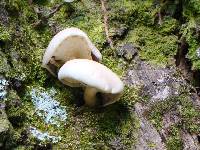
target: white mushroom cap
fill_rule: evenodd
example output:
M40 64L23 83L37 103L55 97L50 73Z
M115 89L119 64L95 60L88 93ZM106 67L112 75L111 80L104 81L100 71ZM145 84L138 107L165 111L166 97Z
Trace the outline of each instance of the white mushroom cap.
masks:
M96 95L99 91L101 94L101 102L103 106L113 103L118 100L119 96L120 97L123 90L124 86L122 82L118 76L108 68L105 66L97 62L91 60L83 59L74 59L65 63L60 69L58 73L58 79L65 84L74 87L86 87L84 97L86 105L92 106L96 105L98 99L97 99Z
M100 52L99 51L93 44L88 37L84 32L77 28L71 27L73 28L68 28L57 33L50 42L47 48L43 57L43 59L42 66L46 68L52 73L54 74L52 70L49 65L49 63L53 57L55 61L56 62L60 63L60 65L64 64L67 61L77 58L88 59L92 59L92 55L93 56L95 60L100 61L102 57Z

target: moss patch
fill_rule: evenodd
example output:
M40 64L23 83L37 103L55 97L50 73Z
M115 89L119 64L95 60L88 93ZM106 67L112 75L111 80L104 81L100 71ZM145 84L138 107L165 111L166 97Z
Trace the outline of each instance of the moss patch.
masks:
M139 46L141 50L139 56L143 59L145 59L154 63L167 65L165 64L170 63L170 61L176 53L177 49L177 37L172 35L168 36L161 35L160 33L155 31L150 28L143 26L141 26L129 32L128 41L134 43ZM145 35L144 33L145 30Z
M181 118L181 122L182 124L181 128L186 129L191 133L198 133L200 130L198 121L197 121L200 116L200 113L197 108L194 107L191 101L188 96L184 95L180 95L179 97L175 97L164 102L160 102L152 106L151 110L149 112L149 117L152 122L157 128L159 131L162 127L162 123L163 115L173 110L176 111Z
M61 140L57 143L53 145L58 148L85 149L91 148L92 149L97 147L106 148L111 148L117 146L118 144L124 147L129 148L136 142L136 134L138 126L138 120L134 113L129 109L132 103L137 100L137 96L131 96L129 92L129 97L127 97L127 94L123 96L121 101L114 104L105 108L96 109L92 109L86 108L80 112L70 100L77 98L72 95L70 97L70 93L66 93L66 89L62 88L64 89L56 93L55 99L59 100L62 105L66 106L67 120L58 127L58 126L53 125L45 123L43 119L38 115L31 100L31 96L26 96L19 99L15 92L10 92L8 97L7 106L7 112L9 115L8 117L11 122L18 137L15 138L17 145L29 145L33 148L36 141L42 144L48 143L50 141L39 141L30 134L27 134L27 139L22 142L21 141L24 132L28 132L29 127L35 127L43 132L48 132L49 135L56 136L60 136ZM119 143L113 142L118 138ZM128 100L129 102L128 106L123 103L127 103ZM55 86L57 90L60 88ZM29 86L26 91L30 88ZM131 103L131 99L133 100Z
M182 29L181 32L183 37L185 37L187 42L189 46L188 51L188 55L187 57L191 60L192 64L192 69L194 70L198 70L200 67L200 63L199 58L197 53L197 49L200 47L199 38L200 40L199 27L200 16L199 18L200 12L199 5L198 1L194 0L190 1L186 1L183 10L183 16L184 16L186 20L185 24L182 25Z
M177 97L174 97L166 101L157 103L153 105L147 114L148 117L152 123L157 129L157 130L161 130L163 127L163 120L164 114L168 113L172 111L175 111L180 118L180 121L177 122L171 125L167 131L169 132L167 136L167 148L171 150L172 149L181 149L183 148L182 141L180 135L181 130L186 130L190 133L193 133L198 134L200 130L200 126L198 121L200 117L200 111L192 104L191 99L186 95L188 94L184 93Z
M172 126L170 129L169 138L168 136L167 143L167 149L170 150L181 150L183 149L183 145L182 141L180 137L180 132L178 127L176 126Z

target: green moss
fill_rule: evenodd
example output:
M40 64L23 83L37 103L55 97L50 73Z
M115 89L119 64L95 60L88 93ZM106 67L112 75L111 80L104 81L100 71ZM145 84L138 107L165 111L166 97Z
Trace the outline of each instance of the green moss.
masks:
M42 56L47 45L47 43L50 39L51 31L50 33L49 29L45 29L42 31L43 32L34 30L31 25L27 22L18 28L19 31L16 31L14 23L10 25L10 29L13 29L9 32L12 36L12 37L8 43L2 48L5 52L5 56L7 56L9 64L11 64L12 68L9 72L5 72L7 77L18 78L24 78L20 80L26 80L30 82L36 80L40 82L44 82L46 76L45 72L43 68L41 68L41 62Z
M188 98L187 96L181 96L180 102L182 107L180 107L179 112L182 118L183 126L183 128L187 129L190 133L199 133L200 131L200 125L197 120L198 120L199 117L200 119L200 111L198 111L198 108L194 107L192 103Z
M173 35L166 36L159 34L160 33L148 27L142 26L140 26L129 32L128 37L128 42L132 42L139 46L141 50L140 50L139 54L141 58L149 61L155 63L160 64L164 64L164 65L173 63L171 61L171 60L176 53L177 51L177 37ZM145 30L145 35L144 33Z
M11 39L10 34L7 28L6 28L2 26L0 26L0 41L5 42L10 40Z
M150 120L159 131L161 129L163 125L162 123L164 114L165 114L173 110L174 111L176 111L179 116L180 116L182 124L179 128L186 129L191 133L199 133L200 129L200 127L198 121L197 121L200 116L200 113L196 107L192 104L191 99L187 96L188 92L185 96L185 94L183 94L178 97L174 97L170 99L163 102L159 102L152 106L148 113L148 116ZM179 106L179 107L176 106L180 105Z
M198 109L194 107L191 101L188 97L186 93L184 93L178 97L174 97L168 100L163 102L159 102L151 107L151 108L147 114L148 117L155 127L160 131L163 127L163 116L171 111L176 111L178 116L179 116L181 121L174 124L170 126L168 131L169 131L166 144L167 144L167 149L171 150L172 149L176 150L180 149L180 150L184 147L183 146L180 134L181 129L182 130L186 130L191 133L195 133L198 134L200 130L198 121L197 121L200 116Z
M71 3L65 6L50 19L50 20L58 22L59 20L59 26L62 28L71 27L75 27L79 28L87 33L89 37L92 41L97 47L101 48L103 43L106 41L104 33L104 29L102 17L102 13L100 4L93 1L92 2L88 0L85 0L81 1L83 2L79 1L75 3Z
M198 33L196 33L196 22L194 18L189 18L191 19L188 23L183 26L181 32L182 30L183 37L185 37L189 47L188 48L188 53L187 57L191 60L192 64L192 69L195 70L199 69L200 67L200 61L198 56L197 55L197 50L200 46L199 40Z
M183 145L182 141L180 137L179 129L175 126L173 126L172 128L171 126L169 133L170 131L169 135L170 135L167 140L167 149L170 150L181 150L183 149Z
M14 78L22 77L23 75L23 79L20 80L34 81L35 80L43 82L46 77L44 69L41 68L41 60L43 53L44 49L45 41L41 35L41 32L40 34L30 28L31 27L26 26L28 27L21 28L21 37L15 38L13 40L11 44L9 54L6 54L10 56L11 60L9 60L13 67L13 69L9 72L6 75L10 77L16 77ZM49 37L44 37L47 38Z
M200 10L199 5L200 7L198 0L192 0L188 1L189 0L185 1L184 9L183 14L183 15L187 17L194 17L199 15L200 14Z
M160 31L159 32L163 34L169 34L169 35L178 31L179 29L179 24L177 20L173 18L166 16L163 20L162 25L161 25L158 27Z
M143 101L143 98L142 100L139 94L140 92L140 87L129 87L125 85L124 91L123 92L123 96L119 99L130 108L134 106L135 103L139 101Z
M115 138L117 138L121 139L123 145L124 143L126 147L127 147L132 144L133 144L134 139L135 125L134 127L135 122L134 115L131 119L129 115L129 114L124 107L116 104L116 105L104 110L103 112L85 112L76 117L80 122L81 123L75 123L75 128L80 131L73 131L73 134L77 134L81 137L80 138L72 140L74 138L70 138L70 143L75 142L75 141L80 142L80 145L76 145L78 149L81 148L85 149L92 148L93 148L99 145L99 142L101 142L102 147L110 147L111 145L110 146L111 141ZM116 116L120 115L122 115L120 118ZM127 137L128 134L131 137ZM122 117L125 119L120 119ZM80 119L80 117L82 118L84 119Z
M137 94L137 90L131 89L127 87L124 94L119 102L116 103L105 108L94 109L86 108L81 111L78 111L73 101L83 98L76 95L76 93L80 93L80 89L77 89L77 92L72 91L71 88L65 87L58 82L53 83L50 82L48 86L49 88L52 83L53 85L57 92L56 96L54 98L60 102L61 102L61 105L66 106L67 118L66 122L59 127L52 125L46 124L40 117L36 115L30 96L24 95L22 94L20 98L19 98L14 91L9 92L7 103L8 108L7 110L8 116L13 125L15 131L18 136L14 139L20 144L20 141L22 132L32 126L44 132L47 131L50 135L59 136L63 137L58 143L54 144L54 148L84 149L92 149L97 148L102 149L109 149L114 146L112 142L116 139L120 140L120 144L128 149L136 142L137 132L139 122L133 111L130 109L138 98ZM39 141L30 135L28 135L28 139L23 143L33 146L35 142L45 144L49 141ZM31 87L38 87L39 85L34 86L30 84L32 86L27 87L25 91L29 91ZM17 103L12 99L16 100L17 98Z
M192 1L185 1L185 3L183 11L183 15L186 19L187 21L182 27L182 28L181 32L183 37L185 37L187 42L189 46L188 50L188 58L191 60L192 64L192 69L194 70L198 70L200 67L200 63L199 59L197 55L197 50L200 46L199 37L199 30L200 12L199 5L198 1L194 0L190 0Z
M126 67L125 64L123 66L123 60L119 60L113 59L115 58L111 56L109 57L103 57L102 63L104 64L114 72L120 76L122 77L123 76L125 72L124 72Z
M28 1L14 0L10 0L6 2L6 8L9 12L10 18L8 27L0 27L0 41L4 41L5 45L1 47L0 57L2 58L0 62L0 71L4 72L8 78L16 78L24 81L24 88L18 97L14 91L10 91L7 102L7 110L8 116L14 127L13 137L9 139L7 143L12 143L13 147L20 149L24 145L31 145L25 148L32 148L39 143L45 145L49 141L39 141L28 134L27 140L23 140L23 134L31 125L44 132L48 131L50 135L61 136L62 140L54 144L52 148L59 149L110 149L116 146L115 140L120 142L116 144L122 145L126 149L130 149L137 140L137 131L139 127L139 122L132 109L135 103L142 100L138 95L140 88L125 87L124 93L119 102L105 108L93 109L86 108L81 111L76 106L76 101L83 101L83 89L66 87L59 82L56 78L50 77L46 70L41 67L41 61L44 51L55 32L59 31L67 27L77 27L86 32L98 48L102 51L103 57L102 63L122 77L128 67L127 63L115 56L115 49L105 48L104 44L106 41L101 6L100 2L87 0L77 1L70 3L65 3L60 10L55 13L41 28L35 29L33 24L42 18L35 13L33 7L37 7L43 11L43 15L47 15L55 5L60 4L63 0L56 0L52 2L43 0L43 1L34 0L32 5L28 5ZM139 54L141 58L154 63L165 64L170 64L171 58L176 54L177 46L177 37L173 35L177 27L177 22L174 18L169 16L164 18L162 26L155 25L155 16L157 9L152 1L130 0L118 0L120 1L110 0L107 4L109 15L109 25L110 29L116 29L122 26L131 30L126 38L119 42L132 42L140 47ZM56 89L57 94L54 98L59 101L61 105L66 106L68 117L66 124L62 124L59 128L53 125L46 124L36 113L30 97L25 94L33 86L38 87L42 87L48 90L52 87ZM164 113L172 109L176 109L182 117L183 121L183 126L190 131L195 133L199 131L198 124L194 123L199 114L193 106L187 102L188 100L183 101L179 98L175 98L174 100L160 103L152 107L149 118L159 130L162 126L162 118ZM194 52L198 45L197 38L193 39L193 34L187 34L191 48L190 52ZM179 135L177 131L176 134L171 136L168 141L169 145L175 145L173 140L178 138ZM181 109L174 108L176 103L181 103ZM9 67L1 69L7 62ZM153 147L154 143L149 143L149 147ZM175 144L180 146L180 139ZM12 100L18 99L17 103ZM184 32L189 31L183 29Z
M168 100L167 100L163 102L159 102L157 103L153 106L152 107L149 111L148 114L148 116L153 125L159 130L162 128L163 124L163 115L168 112L172 110L176 105L175 106L176 100L174 99L170 99Z
M111 21L111 27L114 28L119 28L121 23L122 24L132 27L131 28L135 25L139 24L152 25L153 23L153 17L151 13L153 7L152 6L152 1L146 1L134 0L136 1L128 0L123 0L113 1L112 0L108 2L108 7L111 8L109 12L110 13L109 17ZM112 9L113 8L115 9Z
M2 74L8 72L9 72L10 67L7 60L6 55L1 51L1 47L0 49L0 71Z

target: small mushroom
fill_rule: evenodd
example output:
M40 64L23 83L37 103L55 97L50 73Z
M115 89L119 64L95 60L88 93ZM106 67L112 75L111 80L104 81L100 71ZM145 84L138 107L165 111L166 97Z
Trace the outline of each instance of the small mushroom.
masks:
M73 28L68 28L57 33L50 42L47 48L43 57L43 59L42 66L52 73L54 75L56 74L57 70L57 68L59 68L67 61L78 58L85 59L92 59L96 61L100 61L102 57L100 52L99 51L93 44L88 37L84 32L77 28L71 27Z
M117 101L120 97L122 93L124 87L123 83L117 75L108 68L105 66L97 62L91 60L85 59L74 59L65 63L60 69L58 73L58 78L62 83L72 87L83 87L85 88L84 95L85 104L88 106L97 106L95 105L105 106L113 103Z

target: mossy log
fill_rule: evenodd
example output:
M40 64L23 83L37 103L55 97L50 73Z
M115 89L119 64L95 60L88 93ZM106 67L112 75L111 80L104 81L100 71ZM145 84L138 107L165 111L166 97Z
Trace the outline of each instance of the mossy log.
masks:
M200 5L199 0L176 0L172 1L142 0L78 0L68 3L63 0L0 0L0 77L0 118L1 122L0 129L0 149L121 149L158 149L176 149L198 149L200 144L200 105L199 94L200 44ZM118 102L104 108L93 108L81 107L84 103L82 89L65 86L60 82L45 69L41 67L42 58L46 48L54 35L67 27L77 27L87 33L91 40L101 52L103 57L102 63L118 74L125 84L124 94Z

